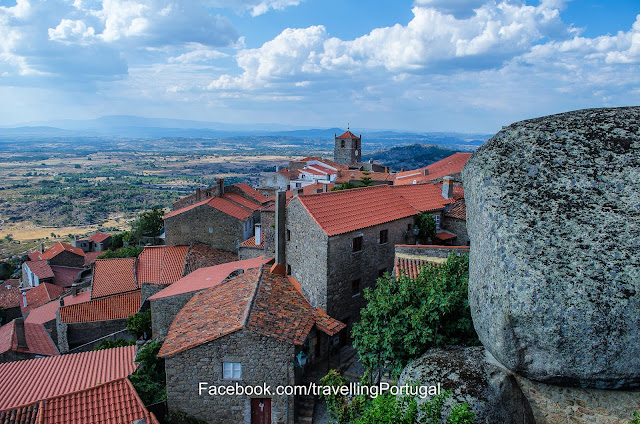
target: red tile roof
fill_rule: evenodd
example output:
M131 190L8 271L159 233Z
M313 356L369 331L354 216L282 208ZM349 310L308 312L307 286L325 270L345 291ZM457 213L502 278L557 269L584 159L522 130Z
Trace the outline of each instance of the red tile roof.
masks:
M395 176L393 174L382 172L374 172L355 170L348 170L348 169L340 172L335 181L336 184L341 184L345 182L356 180L356 181L360 181L363 177L367 177L371 179L371 181L385 182L389 182L390 184L395 180Z
M98 231L88 238L89 241L94 241L92 242L100 243L111 237L113 237L109 234L108 234Z
M136 268L136 276L139 287L144 283L159 284L169 284L174 282L184 276L186 256L190 246L147 246L139 256Z
M398 276L403 274L410 278L416 278L419 274L423 266L434 263L427 260L419 258L420 257L412 258L401 257L395 256L395 275Z
M57 423L74 424L113 424L132 423L140 419L149 424L158 424L156 417L146 409L129 380L124 378L70 394L44 399L29 405L5 411L0 411L0 423L38 424L53 424Z
M185 260L186 264L185 267L184 276L200 268L213 266L238 260L238 255L235 253L227 252L213 248L209 245L203 243L195 242L189 247Z
M240 247L260 248L264 248L264 240L260 245L256 245L255 242L255 236L248 239L241 243L240 242Z
M56 319L56 313L59 307L59 300L54 300L31 310L25 319L25 323L44 324L51 321Z
M21 298L20 292L18 288L20 283L19 279L9 279L0 284L0 309L8 309L18 307L20 306Z
M29 289L26 293L27 304L25 307L23 302L20 303L23 316L24 316L32 309L43 305L59 297L64 291L62 287L47 283L42 283L37 286Z
M466 220L466 206L465 202L463 197L463 199L457 201L446 211L445 216L457 219Z
M54 278L55 276L51 267L46 260L37 260L33 261L28 261L23 264L28 267L31 272L37 276L39 280L50 278Z
M120 293L123 293L139 289L136 279L135 272L136 257L130 257L128 258L99 259L95 262L94 273L91 292L91 296L93 299Z
M243 191L243 192L256 201L262 204L268 201L268 199L256 190L248 185L249 184L241 183L234 184L234 186L237 187Z
M33 252L29 255L30 259L35 260L44 260L51 259L64 251L70 252L77 255L84 257L84 253L82 249L74 247L66 243L58 242L47 249L43 253L37 252Z
M119 319L124 319L138 312L141 306L141 292L139 290L131 292L104 297L86 302L64 306L59 308L60 320L64 323L75 323L105 321Z
M85 252L85 256L84 267L88 267L95 262L98 257L105 253L106 252L87 252L86 254Z
M201 268L182 278L168 287L148 298L151 299L159 299L177 295L206 289L214 286L222 282L233 272L239 270L247 270L255 268L260 268L263 262L263 257L231 262L209 267Z
M453 233L446 231L443 230L436 233L435 238L436 238L442 241L446 241L455 239L457 236Z
M449 175L459 174L472 153L455 153L450 156L425 167L413 170L397 173L394 184L397 185L401 185L412 184L415 179L418 182L424 182L439 179ZM428 170L428 175L424 173L425 169Z
M126 347L79 353L0 364L0 393L0 410L6 410L26 405L44 399L83 390L107 382L126 377L134 371L135 345Z
M347 130L347 131L338 137L339 138L354 138L358 139L361 138L356 136L349 130Z
M387 185L374 186L309 195L302 195L297 197L302 205L309 213L322 230L330 236L341 234L415 215L419 212L406 200L395 192Z
M64 305L64 306L73 305L75 304L87 302L91 300L91 293L90 289L79 293L75 296L70 295L63 297Z
M216 197L212 197L177 210L172 211L165 215L164 219L167 219L185 212L200 206L208 206L237 219L244 220L250 216L251 216L251 210L244 208L224 198Z
M430 183L423 183L417 184L393 186L390 188L397 194L401 196L409 202L413 207L422 212L429 212L444 209L449 204L453 203L454 199L446 199L442 197L442 190L441 186Z
M51 266L51 270L52 270L55 277L54 280L54 284L66 288L72 286L77 279L80 272L84 271L84 268L80 268L59 266Z
M253 269L193 296L176 317L159 353L160 357L168 357L242 329L278 339L292 344L301 345L314 325L332 336L345 327L344 324L327 316L323 311L312 307L305 297L296 290L286 277L271 273L263 269Z
M47 330L40 324L24 323L24 331L27 348L22 347L18 347L18 340L16 332L16 321L13 320L0 328L0 354L10 350L18 352L28 353L47 356L60 355Z
M224 193L224 199L226 199L241 206L242 207L247 208L253 211L259 210L262 208L262 204L257 203L246 198L238 194L234 193Z

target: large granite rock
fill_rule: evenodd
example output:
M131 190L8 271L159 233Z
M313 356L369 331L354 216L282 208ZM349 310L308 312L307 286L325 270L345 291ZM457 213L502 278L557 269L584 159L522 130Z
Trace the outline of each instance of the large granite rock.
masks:
M471 242L469 297L475 328L483 345L503 364L513 371L531 379L553 384L610 389L640 387L640 107L623 108L582 110L515 123L503 129L474 153L463 170L468 230Z
M453 399L460 403L466 402L475 415L474 423L534 424L535 422L531 406L519 386L515 376L503 367L482 347L448 347L432 349L405 367L398 382L399 386L416 383L426 386L441 385L442 390L451 390ZM418 399L419 405L430 398ZM452 402L445 405L449 409Z

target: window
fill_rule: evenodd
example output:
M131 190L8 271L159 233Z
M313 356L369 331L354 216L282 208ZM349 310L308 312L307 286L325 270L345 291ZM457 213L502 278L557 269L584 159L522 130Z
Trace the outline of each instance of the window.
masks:
M388 242L388 230L386 229L381 231L380 232L379 243L382 244L384 244Z
M345 148L345 140L342 140L341 143L341 148Z
M289 229L287 229L286 232L286 240L289 241L291 240L291 234Z
M433 215L435 222L436 226L436 230L439 230L440 228L440 214L435 214Z
M229 362L223 362L223 379L228 380L237 380L241 379L241 363Z
M358 252L362 250L362 246L363 238L362 236L358 236L353 239L352 250L352 252Z
M291 275L292 273L291 265L287 264L287 275Z
M361 279L357 279L352 281L352 297L357 296L361 293L360 292Z
M387 268L383 268L378 271L378 278L382 278L387 271Z

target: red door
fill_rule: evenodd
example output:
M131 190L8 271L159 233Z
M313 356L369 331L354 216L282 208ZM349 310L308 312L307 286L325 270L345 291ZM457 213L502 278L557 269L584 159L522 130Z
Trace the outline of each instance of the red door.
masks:
M271 424L271 398L251 398L251 424Z

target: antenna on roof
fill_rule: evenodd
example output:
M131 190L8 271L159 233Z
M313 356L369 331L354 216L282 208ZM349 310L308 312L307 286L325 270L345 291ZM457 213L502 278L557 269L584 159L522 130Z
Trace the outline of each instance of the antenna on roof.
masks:
M348 125L348 131L350 129L349 126L349 122Z

